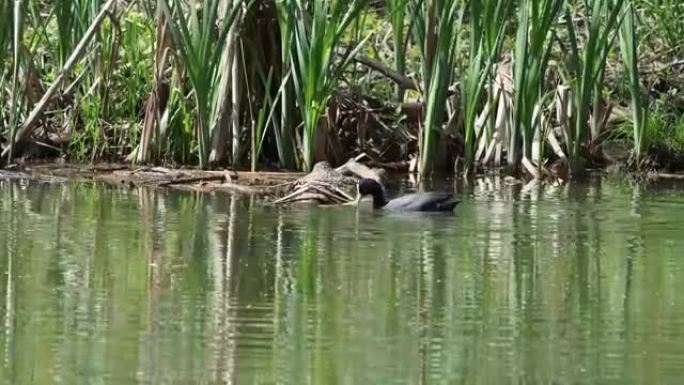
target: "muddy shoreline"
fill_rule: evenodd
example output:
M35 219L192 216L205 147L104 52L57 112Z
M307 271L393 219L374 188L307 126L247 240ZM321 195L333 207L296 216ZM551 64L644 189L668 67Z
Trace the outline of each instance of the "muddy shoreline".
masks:
M270 171L257 172L226 170L202 170L190 168L175 168L144 166L132 166L128 164L107 163L81 164L50 162L34 162L0 169L0 181L17 180L28 180L47 184L73 182L102 182L112 185L135 187L142 186L153 188L167 188L203 192L219 191L255 195L277 195L307 173ZM684 180L684 172L651 172L639 176L637 179L646 180ZM628 174L606 170L594 170L591 174L622 175L629 178ZM409 173L390 171L393 178L407 177ZM489 173L476 176L499 176L503 178L504 174Z
M189 168L137 167L125 164L103 163L93 165L47 162L42 163L32 163L0 169L0 180L27 180L50 184L54 183L77 182L102 182L113 185L136 187L141 186L156 188L170 188L204 192L221 191L251 194L266 194L271 190L276 191L278 187L290 184L306 174L290 172L251 172L224 170L202 170Z

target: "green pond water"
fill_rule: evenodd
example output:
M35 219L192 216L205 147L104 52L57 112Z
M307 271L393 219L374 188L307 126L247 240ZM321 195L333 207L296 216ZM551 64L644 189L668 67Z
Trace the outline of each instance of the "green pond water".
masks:
M623 182L598 179L559 187L507 187L487 179L457 190L463 199L454 216L377 214L365 207L320 207L273 208L255 200L227 195L121 188L92 184L43 185L25 182L0 182L0 385L9 384L684 384L684 184L635 186Z

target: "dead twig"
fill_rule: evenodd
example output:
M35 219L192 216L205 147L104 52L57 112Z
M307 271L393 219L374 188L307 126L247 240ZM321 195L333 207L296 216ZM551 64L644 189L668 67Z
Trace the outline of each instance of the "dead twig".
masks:
M379 72L388 78L393 81L403 89L419 91L419 89L415 81L410 78L405 76L380 62L371 59L360 57L356 57L355 61L368 67Z

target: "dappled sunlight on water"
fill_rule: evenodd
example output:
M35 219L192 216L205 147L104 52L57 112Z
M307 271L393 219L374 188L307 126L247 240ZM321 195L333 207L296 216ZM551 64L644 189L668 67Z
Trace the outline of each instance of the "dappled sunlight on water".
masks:
M91 184L43 185L24 182L0 184L0 298L0 378L3 384L189 384L287 384L620 383L679 383L684 376L684 298L678 295L684 288L684 186L637 186L601 179L561 186L507 186L499 180L482 179L470 186L456 186L462 201L454 216L386 214L363 208L270 207L257 200L226 195L116 188Z

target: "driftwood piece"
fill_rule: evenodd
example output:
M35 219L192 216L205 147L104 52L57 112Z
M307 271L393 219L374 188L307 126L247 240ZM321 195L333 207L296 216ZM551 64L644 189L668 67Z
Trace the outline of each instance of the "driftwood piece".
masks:
M367 165L375 169L379 169L390 170L393 172L398 172L405 173L409 171L410 161L385 162L369 161Z
M94 166L90 169L95 172L109 172L127 170L129 169L129 166L125 165L102 165L100 166Z
M684 180L684 174L672 173L657 172L652 174L655 177L661 179L669 179L680 180Z
M369 167L352 159L347 162L336 170L344 174L350 174L354 175L359 178L364 178L373 179L382 184L384 177L384 170L378 171L382 169L372 169Z
M160 183L156 186L163 187L167 187L172 185L185 184L189 184L198 182L202 182L221 181L225 180L225 176L201 176L199 177L183 178Z

